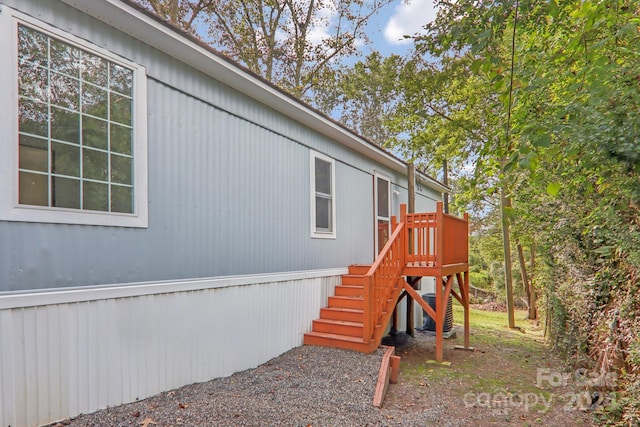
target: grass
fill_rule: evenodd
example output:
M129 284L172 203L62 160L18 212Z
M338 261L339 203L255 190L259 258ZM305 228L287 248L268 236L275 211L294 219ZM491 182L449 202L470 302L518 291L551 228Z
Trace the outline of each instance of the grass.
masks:
M526 311L515 311L517 329L509 329L507 313L484 311L472 308L470 312L470 345L475 348L474 352L454 350L454 345L463 345L463 308L454 302L454 319L458 337L444 341L444 359L451 362L450 367L426 362L434 358L435 346L434 339L420 333L405 347L395 349L401 357L400 384L393 398L394 403L403 408L413 408L419 402L439 402L449 408L453 422L462 425L494 425L517 426L548 425L592 425L589 414L578 411L571 405L573 393L583 391L572 386L552 387L542 382L542 388L538 387L538 369L543 368L553 372L564 372L561 361L552 354L545 342L542 329L537 321L528 321ZM499 396L506 396L506 403L500 403ZM468 402L477 402L469 407Z
M545 345L541 330L536 323L526 319L527 311L516 311L515 315L519 329L508 329L507 313L478 310L471 308L470 313L471 346L475 347L481 357L463 357L470 353L453 351L444 356L453 363L450 369L425 363L425 358L404 357L400 368L405 380L414 383L421 383L427 379L431 383L455 381L466 385L459 390L462 394L471 391L480 392L501 389L508 390L517 388L519 392L540 392L535 383L536 367L545 365L549 351ZM456 302L453 307L454 317L459 330L458 336L452 344L450 340L445 340L445 347L463 344L462 330L463 308Z

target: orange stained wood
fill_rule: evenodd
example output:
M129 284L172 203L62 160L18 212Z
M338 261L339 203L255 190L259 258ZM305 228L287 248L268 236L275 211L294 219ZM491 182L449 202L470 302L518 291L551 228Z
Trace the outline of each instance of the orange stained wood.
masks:
M386 394L389 383L393 384L396 382L400 363L400 357L395 356L395 347L391 346L386 348L385 352L383 355L373 400L373 406L380 408Z
M335 295L329 298L328 307L321 310L321 318L313 322L313 330L304 336L304 344L344 348L372 353L379 345L403 289L413 297L429 316L434 319L436 326L436 360L443 361L443 330L449 294L456 298L464 308L464 347L469 348L469 284L468 261L468 214L461 218L443 213L442 203L438 201L436 212L407 214L405 205L401 205L400 221L392 217L392 234L372 265L349 266L349 274L342 276L342 283L336 287ZM429 306L404 278L408 277L436 277L436 309Z

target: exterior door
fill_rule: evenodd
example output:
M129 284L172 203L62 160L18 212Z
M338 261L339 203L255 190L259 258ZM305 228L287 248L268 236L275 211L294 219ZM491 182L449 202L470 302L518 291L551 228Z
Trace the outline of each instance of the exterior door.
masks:
M375 231L376 253L377 255L382 250L389 239L391 231L391 219L390 178L377 174L374 175L375 213Z

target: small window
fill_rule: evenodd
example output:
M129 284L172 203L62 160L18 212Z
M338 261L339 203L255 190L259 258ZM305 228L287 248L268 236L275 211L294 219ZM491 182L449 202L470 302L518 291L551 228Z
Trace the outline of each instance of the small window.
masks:
M10 76L16 79L17 92L0 99L4 103L12 103L17 125L4 130L14 135L6 135L8 141L15 141L15 147L7 147L10 151L17 150L16 164L8 165L10 187L1 203L0 219L41 222L54 222L147 227L146 150L146 101L144 69L75 37L21 16L7 26L15 30L10 40L14 40L14 63ZM10 152L1 154L12 158Z
M377 253L380 253L389 239L391 233L390 224L390 179L384 175L375 174L375 211L377 227L376 228L376 237Z
M312 151L311 158L311 236L318 238L336 238L335 227L335 161L328 157Z

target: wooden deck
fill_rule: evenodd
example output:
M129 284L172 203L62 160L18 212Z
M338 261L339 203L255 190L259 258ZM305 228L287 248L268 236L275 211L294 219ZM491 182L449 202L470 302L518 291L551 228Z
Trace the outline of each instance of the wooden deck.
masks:
M329 298L328 307L322 309L320 318L313 322L313 329L304 336L304 344L344 348L372 353L379 345L399 299L403 291L417 302L436 323L436 360L443 361L443 329L447 302L450 295L456 298L464 308L464 347L469 348L469 284L468 261L468 215L458 218L444 213L442 203L438 202L436 212L429 213L407 214L405 205L401 206L400 221L392 217L393 232L385 246L371 266L350 266L349 274L342 276L342 283L336 287L335 295ZM413 286L422 277L436 277L436 309L427 304Z

